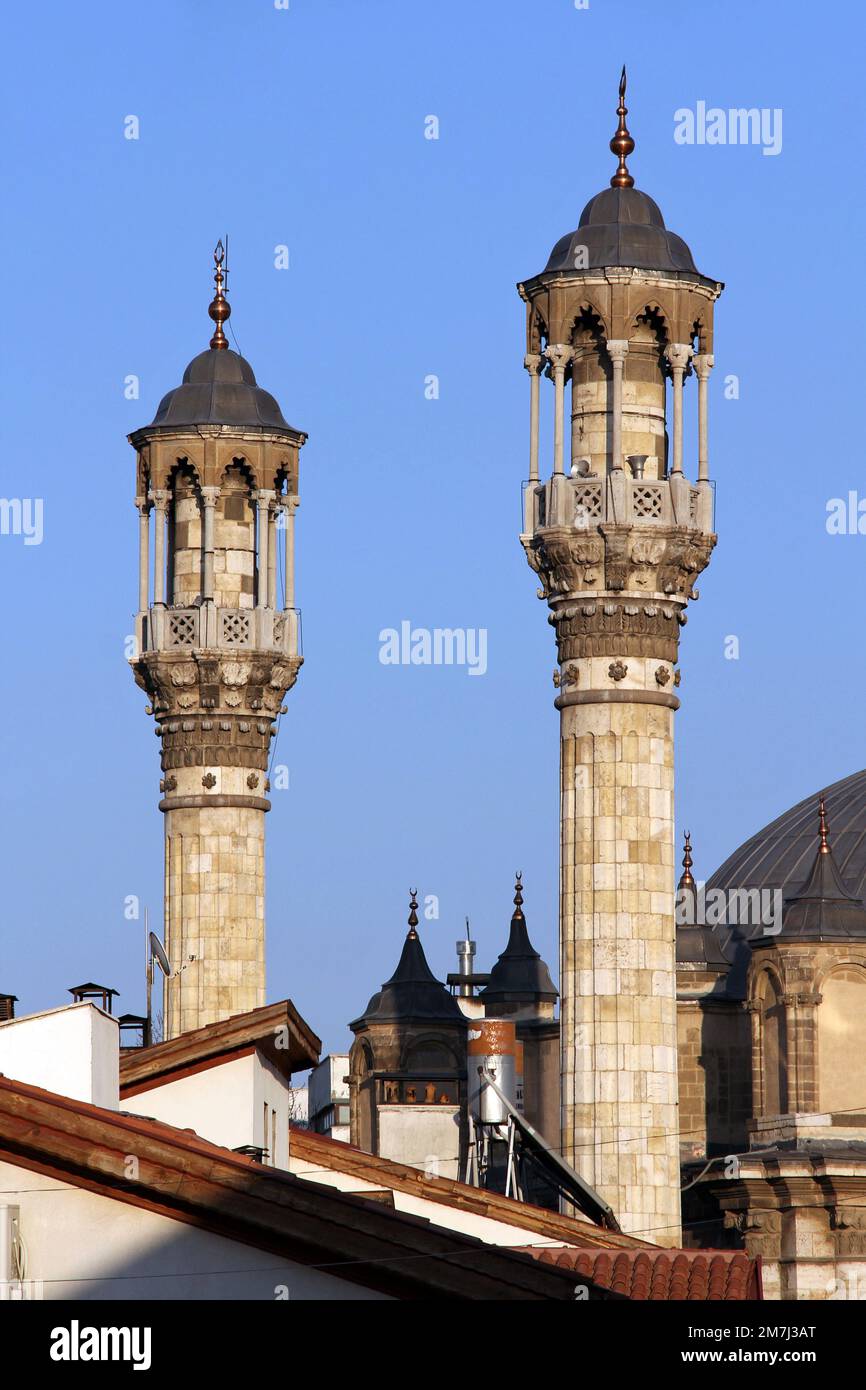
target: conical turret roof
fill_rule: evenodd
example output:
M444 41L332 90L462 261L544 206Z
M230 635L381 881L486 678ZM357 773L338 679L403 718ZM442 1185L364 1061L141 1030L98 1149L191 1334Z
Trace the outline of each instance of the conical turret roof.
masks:
M370 1022L465 1022L465 1018L456 1001L443 983L436 979L427 962L417 930L418 921L416 896L412 893L410 902L409 929L395 972L371 998L363 1014L349 1025L353 1031Z
M491 970L489 982L479 995L486 1004L517 1002L556 1001L558 994L547 965L531 944L523 911L522 874L516 876L514 907L507 946Z
M785 901L781 931L775 939L803 939L825 941L836 941L853 939L866 940L866 905L846 887L830 847L825 801L822 796L819 802L819 845L810 873L804 885ZM760 945L762 938L757 938L752 946Z

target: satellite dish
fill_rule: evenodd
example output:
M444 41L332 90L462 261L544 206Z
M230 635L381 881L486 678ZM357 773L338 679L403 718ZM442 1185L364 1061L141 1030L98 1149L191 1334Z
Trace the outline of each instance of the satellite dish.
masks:
M170 978L173 973L166 953L162 944L154 932L149 932L149 940L152 958L156 960L162 972L166 978Z

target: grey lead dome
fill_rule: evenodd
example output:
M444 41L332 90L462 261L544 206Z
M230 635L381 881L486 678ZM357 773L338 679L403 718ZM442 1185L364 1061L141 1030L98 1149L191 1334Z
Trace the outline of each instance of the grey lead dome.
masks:
M635 188L606 188L589 201L584 209L577 229L561 238L552 249L545 271L625 267L664 271L694 276L699 274L688 246L682 238L667 229L659 207L649 195ZM577 255L580 247L586 247L585 255Z
M196 356L187 366L180 385L167 393L161 401L150 428L213 424L226 425L248 429L268 429L291 430L275 398L257 384L253 369L245 359L232 350L208 349Z

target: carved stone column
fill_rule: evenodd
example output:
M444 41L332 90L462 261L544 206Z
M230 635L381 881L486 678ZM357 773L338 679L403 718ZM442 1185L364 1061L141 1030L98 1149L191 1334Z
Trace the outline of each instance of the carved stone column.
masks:
M529 478L530 483L537 483L539 478L539 386L540 372L543 360L540 354L530 353L524 357L524 365L530 376L530 445Z
M612 365L611 441L611 469L615 471L623 468L622 431L622 391L624 362L629 349L627 340L608 339L606 345L608 355Z
M219 488L215 486L206 486L201 489L204 513L203 523L203 544L204 556L202 597L207 603L214 600L214 519L216 501L219 495Z
M683 472L683 379L693 351L688 344L671 344L665 354L670 367L673 385L673 459L672 474L681 476Z
M150 504L146 497L136 497L135 504L139 512L139 597L138 606L140 614L144 614L148 608L149 592L149 526Z
M165 603L166 564L165 553L166 513L168 497L166 490L156 489L150 493L154 508L155 544L154 549L154 605L161 605Z
M558 344L547 347L545 354L549 361L555 389L554 438L554 475L562 475L564 471L564 392L566 371L572 358L572 349L569 345Z
M284 516L285 520L285 585L284 610L294 609L295 603L295 513L299 504L299 498L295 495L290 495L285 498Z
M258 586L257 607L266 608L271 606L269 591L269 562L268 558L269 546L269 507L275 496L273 490L259 489L256 494L258 547Z
M698 463L698 483L706 483L709 478L708 447L708 384L710 372L714 364L714 357L709 354L699 354L693 357L693 365L699 382L698 399L698 432L699 440Z
M268 515L268 529L269 533L268 554L268 589L270 606L275 609L278 605L277 582L277 524L277 515L278 505L276 499L269 504Z

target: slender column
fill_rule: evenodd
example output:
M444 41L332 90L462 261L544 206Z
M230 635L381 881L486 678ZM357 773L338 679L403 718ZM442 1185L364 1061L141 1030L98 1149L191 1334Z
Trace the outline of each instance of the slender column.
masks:
M539 478L539 375L542 359L541 354L529 353L524 357L524 365L530 376L530 450L529 479L530 483L537 483Z
M564 395L565 373L572 356L572 347L560 344L549 346L544 352L549 361L555 388L554 455L554 475L562 475L564 471L563 462L564 430Z
M684 375L692 353L691 347L687 344L671 344L667 350L666 355L671 371L673 386L673 459L672 474L683 476L683 387Z
M291 495L286 498L284 515L285 521L285 591L284 606L285 610L295 609L295 512L299 504L299 498L295 495Z
M201 489L204 509L204 554L203 597L204 601L214 601L214 530L215 508L216 501L219 494L219 488L214 486L206 486Z
M258 590L257 607L266 609L270 606L269 583L269 526L268 522L269 506L274 497L274 491L259 489L256 494L258 542Z
M275 499L269 504L268 515L268 530L269 534L268 549L268 582L270 605L276 610L278 606L277 579L277 559L276 528L278 504Z
M708 385L709 375L714 363L714 356L707 354L698 354L692 360L698 379L699 386L698 395L698 429L699 441L698 464L698 482L706 482L709 478L708 453Z
M618 471L623 469L622 423L623 368L629 345L627 340L607 340L606 347L612 366L611 445L611 471Z
M165 561L165 531L168 494L164 489L151 490L150 496L153 502L155 515L154 586L154 605L161 605L165 603L166 566Z
M148 607L149 589L149 523L150 503L146 497L138 497L136 503L139 513L139 613L145 613Z

